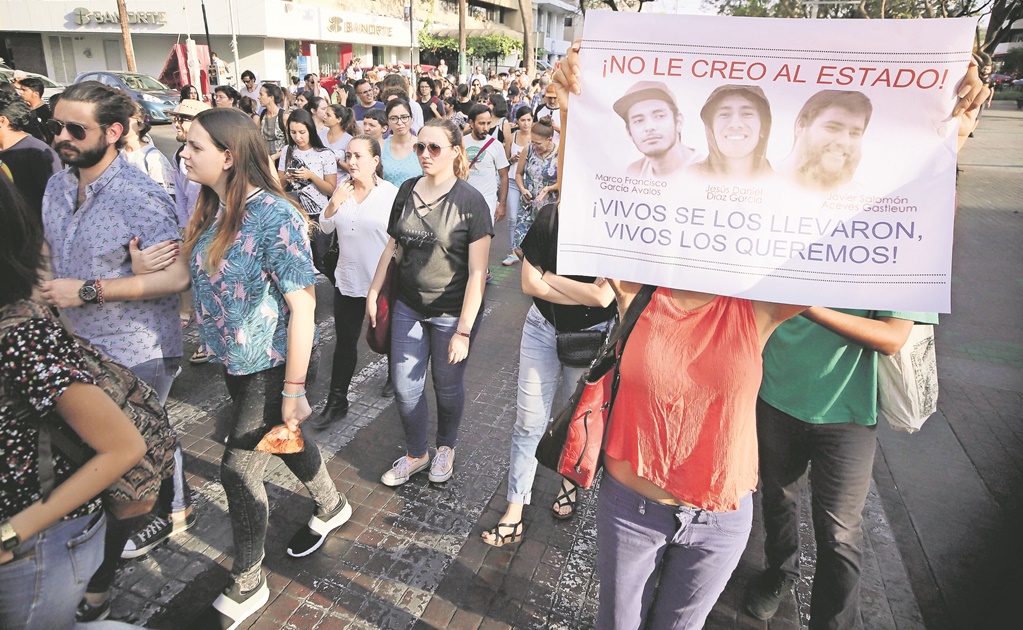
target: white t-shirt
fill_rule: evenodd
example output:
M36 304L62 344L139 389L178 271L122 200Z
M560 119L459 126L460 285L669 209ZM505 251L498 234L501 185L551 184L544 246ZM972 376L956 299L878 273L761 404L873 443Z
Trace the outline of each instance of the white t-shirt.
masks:
M251 97L255 101L258 115L265 108L260 104L259 95L260 88L262 84L257 83L252 91L245 89L244 82L238 92L243 96Z
M413 135L418 135L419 130L421 130L425 123L423 114L422 107L416 100L409 101L410 113L412 117L411 124L411 131Z
M154 145L144 145L138 150L130 152L122 149L121 154L128 162L141 170L167 191L172 198L176 197L175 175L174 170L169 160Z
M279 159L278 170L286 173L289 168L307 168L321 179L328 175L337 175L337 163L334 151L328 149L320 150L316 148L305 150L292 149L290 164L288 160L289 149L285 147L282 151ZM292 190L300 195L309 198L321 211L330 199L323 193L309 180L293 180L291 184Z
M499 170L509 168L509 163L505 153L503 145L490 135L483 140L477 140L470 134L463 137L467 159L472 165L468 178L468 182L481 193L488 203L492 216L492 220L497 207L500 181ZM480 157L473 162L484 146L493 140Z
M354 198L350 198L329 218L321 217L319 223L325 234L337 230L340 254L335 272L336 288L343 295L351 297L366 297L378 263L388 239L387 228L391 210L398 190L392 183L377 177L377 185L361 203L357 204Z

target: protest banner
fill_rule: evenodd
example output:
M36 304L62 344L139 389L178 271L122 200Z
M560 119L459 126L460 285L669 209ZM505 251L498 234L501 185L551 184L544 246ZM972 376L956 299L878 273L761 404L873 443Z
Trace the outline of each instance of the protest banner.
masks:
M974 23L971 19L895 20L809 20L591 12L587 14L580 58L582 95L571 95L562 189L559 272L598 276L774 302L852 308L949 312L958 122L950 117L971 58Z

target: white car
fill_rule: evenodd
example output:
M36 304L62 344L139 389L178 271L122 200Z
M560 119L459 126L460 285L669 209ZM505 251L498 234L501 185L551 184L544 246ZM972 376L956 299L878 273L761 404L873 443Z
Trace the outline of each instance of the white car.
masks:
M48 103L52 96L60 94L65 90L64 86L53 81L44 75L24 71L24 75L37 78L42 81L44 86L43 101ZM0 82L10 83L14 83L15 79L15 70L4 67L0 69Z

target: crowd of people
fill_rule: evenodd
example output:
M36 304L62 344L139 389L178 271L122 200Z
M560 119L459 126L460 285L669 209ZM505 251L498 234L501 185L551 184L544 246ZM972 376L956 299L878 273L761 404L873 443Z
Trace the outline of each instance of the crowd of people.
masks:
M606 440L597 514L600 628L701 628L746 547L752 520L752 491L762 483L768 569L747 588L746 610L763 620L771 617L799 574L798 480L810 465L818 559L811 609L811 628L849 628L857 617L861 519L873 458L877 356L901 349L914 322L934 322L928 313L844 310L768 303L558 272L558 242L559 154L567 133L568 93L581 91L577 43L554 75L472 73L462 85L449 82L444 61L430 72L362 68L353 60L329 95L312 73L285 90L243 71L244 92L217 85L208 104L194 86L184 86L172 119L180 147L169 159L153 145L144 111L124 94L94 81L72 85L45 112L21 95L35 87L0 88L0 274L9 279L0 295L0 628L65 628L106 619L119 558L136 558L196 522L179 446L152 512L136 519L119 518L96 496L137 462L148 444L85 357L94 348L131 371L136 384L163 405L182 366L184 328L196 324L201 345L190 361L218 363L231 401L221 469L234 542L231 580L206 614L215 626L234 629L268 603L269 591L262 565L270 518L263 476L272 454L261 447L269 434L303 446L276 453L313 498L308 521L289 539L287 554L305 558L351 518L353 508L328 475L313 435L344 420L363 322L376 327L378 296L395 282L385 394L396 398L407 451L379 477L382 484L397 487L423 471L436 484L453 476L469 358L478 337L495 225L506 218L511 247L503 265L521 265L521 290L534 299L521 329L517 409L512 439L506 511L481 539L498 547L526 538L522 515L531 498L539 437L586 369L559 354L558 335L591 330L606 336L635 304L642 306L622 355L619 389ZM327 401L315 418L306 393L320 362L314 314L317 273L331 281L336 338ZM636 169L650 174L676 158L710 172L727 167L727 149L698 163L690 153L646 155ZM615 104L624 121L670 103L646 85ZM987 93L973 69L959 94L964 133ZM550 513L556 519L573 518L580 488L565 478ZM739 99L752 108L762 99L756 87L732 87L710 96L708 109ZM81 462L39 437L60 431L93 456ZM431 436L426 373L431 372L436 408L436 436Z

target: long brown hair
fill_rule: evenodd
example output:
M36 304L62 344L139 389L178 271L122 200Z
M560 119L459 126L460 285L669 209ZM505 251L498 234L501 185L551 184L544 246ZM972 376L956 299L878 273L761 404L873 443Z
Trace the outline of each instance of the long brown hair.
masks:
M192 124L201 126L209 135L214 145L222 152L230 151L235 163L228 174L223 211L218 220L217 213L221 200L213 189L204 184L199 194L194 213L188 224L185 240L185 249L189 257L199 237L216 221L215 234L205 253L204 266L211 275L218 269L227 251L234 242L244 219L247 195L250 188L256 187L291 203L307 222L307 217L298 204L289 199L271 169L269 156L261 132L242 111L231 108L208 109L197 115Z
M453 166L454 174L461 179L468 179L469 173L469 165L463 141L463 135L461 129L453 122L446 118L433 118L424 125L424 127L435 127L441 129L445 134L452 147L457 147L459 150L459 155L454 161Z

